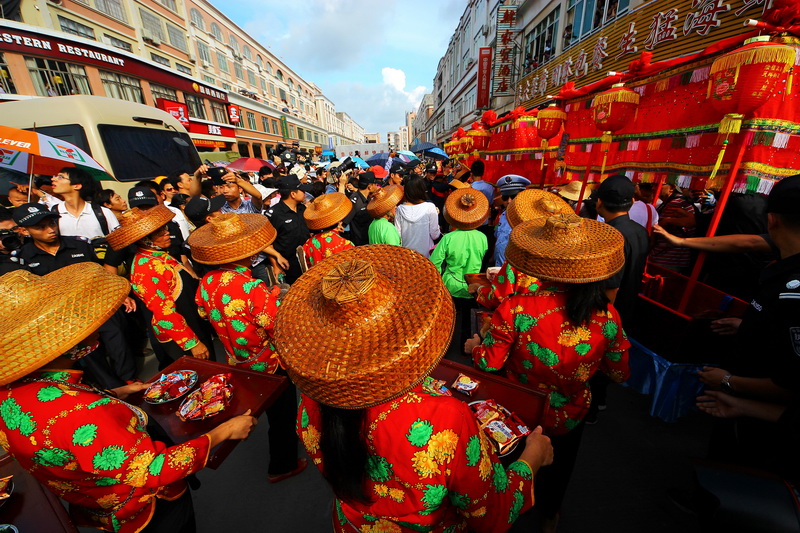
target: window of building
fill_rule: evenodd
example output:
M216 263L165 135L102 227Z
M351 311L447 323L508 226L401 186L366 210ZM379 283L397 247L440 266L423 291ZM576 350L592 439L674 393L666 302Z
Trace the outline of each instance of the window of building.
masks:
M234 70L236 78L243 81L244 79L244 75L242 65L239 61L234 61Z
M272 129L272 133L275 135L280 135L281 133L280 127L278 121L274 120L271 120Z
M214 22L212 22L210 27L211 29L211 33L214 38L219 41L223 41L223 35L220 26Z
M143 93L139 79L120 74L101 70L99 72L101 80L107 96L123 100L134 102L144 103Z
M275 85L271 83L269 85L269 91L271 96L276 96L276 92Z
M198 56L202 63L203 62L211 64L212 63L210 51L209 47L204 43L199 41L197 42Z
M171 64L168 58L159 55L151 52L150 56L152 61L168 67L172 65Z
M212 84L216 84L216 80L213 78L207 75L204 75L202 76L204 81Z
M289 89L290 91L294 91L295 87L295 85L292 79L289 79L288 82Z
M283 81L284 77L282 71L278 70L276 74L277 78L281 81Z
M131 52L132 50L132 45L125 41L119 39L108 34L104 34L104 38L106 42L117 48Z
M246 45L244 45L242 51L242 53L245 59L252 61L252 52L250 48Z
M171 24L167 24L167 31L170 45L184 52L188 52L188 50L183 30Z
M177 8L176 1L174 0L158 0L159 4L160 3L165 7L169 9L174 12L177 12Z
M299 108L301 112L305 112L304 103L301 99L299 102Z
M228 42L230 47L231 47L236 54L239 54L239 44L237 40L233 34L229 34L229 38Z
M221 52L217 50L217 63L220 71L224 73L230 73L229 69L226 56Z
M238 150L241 157L251 157L251 151L250 153L249 143L245 142L239 142L237 144L238 146Z
M259 68L263 68L264 66L263 58L259 55L257 55L256 58L256 63Z
M299 140L305 140L304 137L304 131L302 128L298 127L297 130L297 135Z
M222 82L222 85L223 89L227 90L231 90L231 85L225 82Z
M204 99L191 95L184 93L185 98L185 102L188 107L189 117L205 120L206 116L204 103Z
M124 22L127 22L127 18L121 0L95 0L95 6L97 10L111 17Z
M246 111L247 124L248 122L248 128L252 130L256 130L256 121L254 113L248 111L247 113Z
M15 94L17 91L9 70L8 66L5 61L4 57L2 53L0 53L0 92L8 94Z
M295 129L294 125L289 125L289 137L291 138L295 138Z
M95 40L94 29L90 27L59 15L57 16L61 30L67 33L90 39Z
M169 100L178 101L177 92L173 89L157 85L151 83L150 86L152 95L154 99L161 98Z
M523 63L523 72L529 72L546 62L554 56L558 37L558 27L560 10L560 6L558 6L552 11L526 35L525 40Z
M266 116L262 116L261 118L262 124L262 128L265 133L269 133L270 131L269 120Z
M314 134L314 141L315 143L319 143L319 135L316 131Z
M272 75L273 73L273 69L271 64L267 62L266 67L268 74Z
M615 19L617 15L628 10L631 0L570 0L564 30L564 47L576 42L604 24Z
M222 103L210 100L210 105L212 113L212 118L214 121L227 124L228 122L228 116L227 111L225 107Z
M180 63L176 62L175 67L178 71L189 75L193 74L191 68Z
M260 82L260 87L261 85L262 92L266 93L267 91L266 82L264 78L259 78Z
M252 70L248 69L247 69L246 73L248 82L252 87L256 87L257 83L255 74Z
M286 92L283 88L279 88L279 94L281 101L286 102L287 98L287 96Z
M25 61L37 94L41 96L53 96L77 94L92 95L85 69L81 66L48 59L26 57Z
M205 31L205 22L199 10L195 8L191 8L190 13L190 17L191 23L201 30Z
M262 144L260 143L253 143L252 145L253 153L253 157L258 158L262 158Z
M154 38L164 42L164 36L161 19L158 17L143 9L139 9L142 23L143 33L144 37L149 38Z

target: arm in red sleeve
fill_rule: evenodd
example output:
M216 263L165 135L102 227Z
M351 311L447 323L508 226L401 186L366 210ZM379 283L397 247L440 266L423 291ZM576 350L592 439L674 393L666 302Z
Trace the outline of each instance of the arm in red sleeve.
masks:
M495 311L492 316L491 326L484 339L482 344L473 349L473 363L476 368L486 371L498 371L504 366L517 337L517 332L514 327L514 317L511 311L510 299L506 299Z

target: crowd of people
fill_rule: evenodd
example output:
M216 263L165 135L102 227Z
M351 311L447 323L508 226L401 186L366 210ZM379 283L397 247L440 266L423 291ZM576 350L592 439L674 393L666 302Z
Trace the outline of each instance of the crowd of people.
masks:
M524 175L504 175L491 184L483 180L485 164L394 159L362 171L342 161L322 166L277 159L252 176L205 164L196 170L136 182L124 198L75 167L13 187L0 217L0 303L7 316L0 335L0 445L44 485L68 502L75 524L112 531L195 531L194 514L186 482L205 465L210 449L224 440L246 438L257 422L249 413L231 418L207 434L185 443L173 443L125 398L143 390L137 357L151 348L162 370L182 356L216 360L249 370L288 376L290 385L266 412L269 422L269 483L279 483L304 471L308 461L298 455L298 440L336 494L333 524L335 531L504 531L533 506L544 531L555 531L586 423L596 423L609 381L622 382L630 376L627 330L637 322L636 303L647 261L680 272L690 267L692 249L728 252L778 253L780 261L767 272L750 313L740 321L725 319L713 325L721 333L738 332L744 344L727 369L707 367L699 376L708 388L699 408L715 416L763 418L777 438L797 431L792 378L800 350L798 258L800 177L783 179L770 194L768 234L694 238L707 198L699 208L674 185L665 184L656 203L653 184L634 184L624 175L609 176L592 191L577 181L549 191L534 188ZM540 425L526 438L519 459L504 465L465 403L420 385L452 345L480 371L497 373L548 395L549 407ZM719 449L733 463L748 455L741 438L757 431L742 423L719 428L737 436ZM472 330L473 309L492 309L491 321ZM786 452L761 467L796 463ZM769 357L752 358L769 334ZM691 504L708 495L699 489L684 497ZM42 330L44 324L59 323L58 334Z

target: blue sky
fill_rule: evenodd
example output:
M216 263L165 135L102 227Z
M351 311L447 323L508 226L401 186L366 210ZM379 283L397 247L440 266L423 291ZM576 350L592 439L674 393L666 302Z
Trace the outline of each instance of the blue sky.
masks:
M252 36L258 40L307 81L316 83L335 105L337 111L346 112L368 132L379 132L384 142L386 131L396 131L404 122L404 113L416 109L423 95L431 91L437 65L466 6L466 0L298 0L281 3L261 0L239 0L224 3L218 0L214 4Z

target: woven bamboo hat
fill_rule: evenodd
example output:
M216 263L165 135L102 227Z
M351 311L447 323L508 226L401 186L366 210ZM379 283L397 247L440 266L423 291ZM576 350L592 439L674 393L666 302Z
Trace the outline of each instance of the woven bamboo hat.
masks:
M253 213L245 214L225 213L210 219L209 223L195 230L189 237L187 242L191 248L192 258L200 263L214 265L229 263L250 257L257 254L273 243L276 237L276 230L265 216Z
M400 203L404 194L403 186L393 184L378 190L374 193L367 206L368 213L374 218L379 218L383 216Z
M307 227L311 230L317 230L327 228L335 225L339 222L346 218L352 209L352 203L344 193L337 192L320 195L304 210L304 216Z
M489 215L489 204L488 200L484 194L471 187L458 189L450 194L445 201L445 209L444 216L448 223L454 228L464 230L475 229L485 222Z
M107 235L107 241L114 250L119 250L134 243L152 233L174 218L175 214L163 205L158 205L149 209L145 210L135 207L123 213L120 217L120 227L119 227Z
M130 285L124 278L107 272L102 266L90 262L70 265L40 277L24 270L16 270L0 277L0 307L5 315L0 335L0 386L16 380L62 355L93 332L117 310L129 293Z
M512 230L506 252L507 261L514 267L526 274L542 279L570 283L586 283L607 279L619 271L624 265L624 240L622 234L610 225L593 220L567 214L550 216L543 225L535 221L523 222Z
M314 266L294 283L279 307L274 333L274 339L279 355L293 382L310 397L329 406L351 409L373 406L398 397L419 383L439 362L450 342L454 323L454 305L438 271L428 259L410 249L388 245L371 245L353 248L337 253Z
M589 197L592 191L591 188L587 185L581 198L580 192L583 186L581 180L574 180L559 188L559 195L569 200L576 201L580 198L583 200Z
M506 212L507 219L512 228L523 222L532 221L538 221L538 225L543 225L548 217L558 214L574 214L573 209L560 197L552 193L539 189L527 189L520 192L509 206Z

